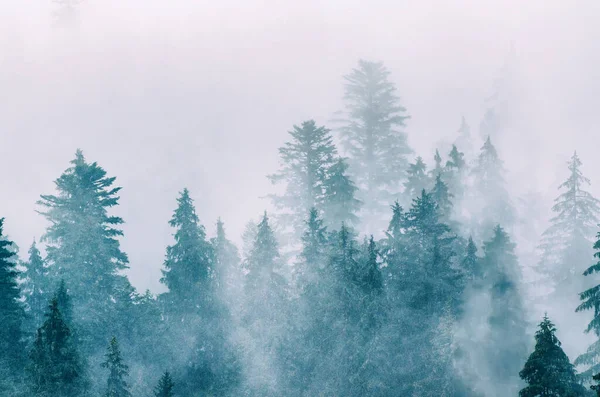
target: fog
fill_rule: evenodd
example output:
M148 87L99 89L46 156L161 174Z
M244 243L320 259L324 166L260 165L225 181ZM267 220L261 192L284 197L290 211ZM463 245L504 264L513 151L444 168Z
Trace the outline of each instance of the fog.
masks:
M541 193L540 217L547 220L559 184L567 177L566 162L576 149L596 195L600 194L600 178L593 173L600 165L597 150L597 93L600 89L600 57L598 50L600 4L582 0L576 6L563 1L380 1L231 1L84 0L76 8L76 16L67 22L54 16L60 6L49 0L29 1L5 0L0 3L0 165L2 173L0 204L8 235L21 247L21 253L45 232L46 220L34 211L40 194L54 193L54 182L80 147L90 161L97 161L123 188L117 214L125 219L123 249L130 257L129 279L139 290L164 291L159 279L166 246L173 241L168 223L179 191L189 187L199 216L211 237L218 217L222 217L229 235L240 247L245 224L271 206L263 197L274 190L266 176L278 167L278 152L293 124L312 118L327 126L342 105L343 76L353 68L359 58L384 62L411 117L406 126L410 146L431 165L435 147L445 147L455 139L463 115L479 140L479 125L495 88L506 101L511 123L497 144L515 198L530 192Z

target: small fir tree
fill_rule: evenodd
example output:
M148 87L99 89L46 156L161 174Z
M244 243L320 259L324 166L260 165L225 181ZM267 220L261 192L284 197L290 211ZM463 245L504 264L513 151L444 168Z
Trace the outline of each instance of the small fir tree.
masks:
M106 390L104 397L131 397L130 388L125 379L129 376L129 369L123 360L117 339L113 337L110 342L107 353L105 355L105 360L101 366L109 371Z
M533 352L529 357L519 375L528 385L519 392L519 397L558 396L570 396L574 397L586 395L584 387L577 382L574 366L570 362L567 356L562 349L561 343L555 335L556 329L554 325L545 314L535 335L536 344Z
M169 372L167 370L162 376L154 390L154 397L175 397L174 390L175 385Z

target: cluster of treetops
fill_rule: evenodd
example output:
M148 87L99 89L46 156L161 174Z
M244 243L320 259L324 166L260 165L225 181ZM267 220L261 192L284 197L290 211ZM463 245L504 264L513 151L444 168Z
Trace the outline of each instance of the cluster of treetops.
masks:
M556 328L546 315L536 331L534 352L524 357L530 345L525 308L519 293L518 262L508 231L517 216L506 189L502 164L489 136L471 166L457 145L453 145L445 165L436 150L435 165L429 172L421 156L409 164L411 152L403 127L407 116L382 63L362 61L345 79L344 113L337 130L346 158L340 155L330 130L310 120L292 128L289 141L279 150L281 169L269 179L284 186L283 193L270 196L275 208L273 221L265 213L259 222L250 222L244 234L242 255L228 238L219 219L215 238L207 238L187 188L182 191L169 224L175 229L174 244L167 247L161 281L168 289L157 296L137 292L122 271L128 269L128 257L120 248L122 218L109 213L118 203L120 189L96 162L88 163L79 149L69 168L55 181L57 194L42 195L37 206L50 223L43 237L45 257L34 242L25 261L18 260L16 246L0 231L0 394L10 396L147 396L222 396L329 395L362 396L412 395L479 396L487 394L456 369L461 362L474 363L468 344L458 338L455 328L464 322L471 297L487 295L490 303L480 321L490 326L485 345L475 346L489 369L490 384L506 385L506 395L533 396L587 396L586 383L600 383L597 341L577 363L589 366L583 374L577 374L556 336ZM579 158L575 154L569 164L570 175L555 208L553 223L572 234L587 234L597 223L598 201L582 189L588 181L581 173ZM600 335L600 284L581 292L579 309L595 311L588 330ZM463 120L460 137L466 147L473 141ZM484 128L494 131L493 111L489 111ZM585 271L586 277L600 270L600 261ZM359 228L368 232L361 242L357 237ZM482 241L483 256L479 256L476 241ZM600 259L600 238L593 247Z

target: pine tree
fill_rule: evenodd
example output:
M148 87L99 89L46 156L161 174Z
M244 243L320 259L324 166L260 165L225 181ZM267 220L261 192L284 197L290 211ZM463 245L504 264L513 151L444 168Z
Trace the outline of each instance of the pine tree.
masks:
M322 207L325 221L330 227L337 228L343 223L348 225L357 226L359 222L357 214L363 203L354 196L358 189L347 174L347 170L348 166L344 159L337 159L328 170L326 179L324 182L324 197Z
M130 387L125 380L129 375L129 367L124 363L117 339L114 336L110 341L109 346L105 355L106 360L102 363L102 367L108 369L109 373L106 389L104 396L107 397L131 397Z
M275 207L282 212L279 216L279 223L291 227L294 236L299 237L303 229L303 223L307 212L313 207L322 208L324 197L324 185L330 169L335 163L337 153L330 130L322 126L318 127L314 120L304 121L299 127L295 125L289 133L292 139L279 149L281 168L279 172L268 177L275 184L285 182L286 188L284 195L271 195ZM342 164L342 168L337 170L343 175L345 170Z
M439 215L443 221L448 222L452 214L453 205L452 201L453 195L449 191L449 189L445 182L441 178L441 174L438 174L435 180L435 184L431 192L433 200L435 201L438 207Z
M0 218L0 329L0 350L2 353L0 356L0 367L4 367L12 376L19 377L25 364L23 331L22 327L25 316L24 308L20 301L20 290L18 282L18 278L19 274L16 268L16 258L14 254L10 249L12 242L7 240L3 232L3 228L4 218Z
M470 235L467 245L466 249L466 253L461 263L461 267L464 272L467 279L473 281L479 281L483 276L483 269L481 268L480 259L477 255L477 247L474 242Z
M224 225L220 217L217 221L217 226L216 237L211 240L211 244L213 248L215 261L214 266L215 280L217 286L232 280L226 277L240 264L241 260L237 247L227 238Z
M362 195L359 199L365 203L365 210L370 221L373 216L382 215L385 207L398 192L397 188L405 177L397 171L407 169L408 163L406 156L413 152L407 143L407 136L403 130L407 119L406 110L401 104L394 85L389 79L390 73L383 63L360 60L357 68L345 77L345 116L344 125L340 130L342 141L350 159L350 171Z
M427 167L422 158L420 156L416 158L414 163L409 164L409 167L406 173L408 177L404 183L404 193L405 199L409 202L420 194L423 189L428 189L430 185L430 179L427 173Z
M175 385L169 372L167 370L160 379L158 384L154 390L154 397L174 397L175 395L173 390Z
M490 328L489 343L485 350L486 359L489 364L490 370L497 382L504 385L507 394L514 395L519 382L516 377L521 363L525 360L524 353L527 349L527 324L522 299L518 288L519 276L519 270L514 244L501 226L497 225L493 231L493 237L484 243L482 264L486 286L490 291L491 305L488 322ZM512 336L507 340L506 335Z
M519 397L556 396L586 396L585 389L577 382L574 367L570 362L567 356L562 349L561 343L555 335L556 329L553 323L545 315L535 335L536 344L534 351L529 357L519 375L528 385L519 392Z
M436 149L434 156L434 160L435 164L434 168L431 171L431 178L434 179L441 175L444 171L444 168L442 164L442 159L438 149Z
M56 291L55 296L57 300L59 309L61 313L63 319L68 326L72 326L73 316L73 307L72 300L68 292L64 279L61 279L58 289Z
M586 290L579 295L581 303L576 310L578 312L589 310L593 310L594 314L585 331L586 333L593 332L600 339L600 285L597 285ZM587 381L594 376L600 372L600 342L596 341L588 347L585 353L576 358L575 365L582 365L587 366L586 370L581 375L582 379ZM598 258L597 262L584 271L584 276L588 276L600 272L600 231L597 235L597 240L593 247L596 251L593 257Z
M492 228L495 224L511 225L514 217L514 210L508 193L505 186L504 171L503 165L494 146L488 137L481 149L478 159L472 171L474 178L474 185L476 197L479 201L477 205L480 212L476 214L475 218L479 220L480 230L487 230Z
M171 227L176 228L174 245L168 247L164 264L163 276L160 281L168 287L169 291L162 296L170 312L186 313L195 312L198 305L205 306L207 302L201 302L202 297L209 297L205 290L209 288L213 272L214 252L206 237L204 226L201 225L188 190L184 189L177 200L178 205L169 223Z
M120 187L113 187L115 177L106 177L106 171L96 163L88 163L79 149L71 165L55 182L58 195L42 195L38 203L43 209L42 213L50 223L43 238L47 243L47 259L53 280L66 279L71 287L76 311L85 311L85 315L74 313L86 338L91 338L92 343L85 345L86 349L99 350L107 333L117 332L120 317L124 315L122 308L129 303L129 297L124 291L129 291L130 285L127 279L121 272L128 268L128 259L126 254L121 251L118 238L123 234L119 227L123 222L122 218L109 215L109 209L118 205Z
M568 179L558 187L565 191L556 198L552 210L556 215L552 218L550 227L543 233L540 247L542 254L538 267L538 271L542 276L545 284L554 288L560 284L560 289L555 291L556 298L561 301L575 296L585 288L580 276L581 271L585 268L589 258L594 254L592 249L594 233L600 217L600 202L584 188L591 183L581 172L582 163L575 152L568 164L570 175Z
M467 169L466 163L464 159L464 154L458 150L456 145L453 145L449 155L449 159L446 163L444 175L451 193L455 198L460 199L463 197L464 191L464 187L466 184L465 177Z
M29 316L36 329L42 324L49 294L48 271L34 240L28 252L29 256L28 261L23 264L24 268L22 289L26 304L27 304Z
M299 271L300 287L304 288L311 284L318 282L319 273L319 269L323 267L326 261L327 247L327 227L323 225L323 220L319 218L318 212L316 208L312 208L309 213L309 217L306 223L305 231L302 237L302 250L300 254L300 266L302 267Z
M65 322L59 308L58 300L55 296L50 302L45 322L38 330L30 355L30 364L28 368L30 389L34 396L44 396L79 397L83 395L87 389L87 382L83 364L75 345L70 328Z

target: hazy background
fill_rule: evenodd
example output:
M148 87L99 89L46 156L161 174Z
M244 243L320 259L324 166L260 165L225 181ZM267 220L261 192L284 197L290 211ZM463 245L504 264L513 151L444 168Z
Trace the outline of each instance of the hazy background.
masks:
M163 290L158 281L166 245L172 241L168 224L178 192L186 185L193 195L201 221L212 236L217 216L222 216L231 237L237 242L246 222L270 206L262 197L272 189L265 175L277 169L277 152L292 125L312 117L325 125L341 106L343 77L361 58L384 61L412 118L407 127L409 142L431 165L433 150L440 141L452 141L464 114L476 136L481 118L513 42L516 76L510 96L515 123L499 146L516 193L536 190L553 199L558 185L567 175L565 162L577 148L596 196L600 193L598 138L600 77L599 32L600 4L596 1L354 1L300 1L84 0L79 6L75 25L57 25L51 14L58 8L51 0L1 0L0 13L0 216L6 217L6 231L25 252L34 237L39 238L47 223L35 212L38 196L55 192L53 182L69 164L77 147L82 149L88 160L99 162L123 189L117 213L125 219L123 247L131 259L130 279L138 289Z

